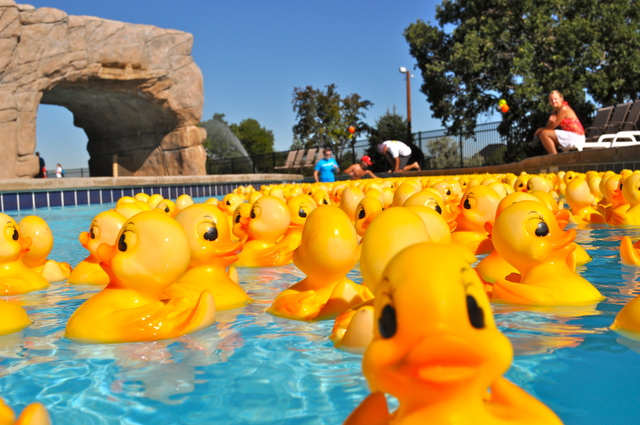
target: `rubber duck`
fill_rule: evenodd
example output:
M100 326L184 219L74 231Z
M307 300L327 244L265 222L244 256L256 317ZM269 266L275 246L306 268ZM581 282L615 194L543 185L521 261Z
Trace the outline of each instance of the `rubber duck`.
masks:
M625 337L633 340L640 341L640 297L635 297L628 302L617 314L611 327L611 329L617 332Z
M345 425L398 424L562 424L556 414L542 403L502 376L509 368L514 355L509 339L497 329L481 279L465 260L435 244L421 243L404 249L389 262L374 292L374 336L363 357L362 370L372 392L346 419ZM390 414L385 397L386 393L396 398L400 407Z
M359 237L363 238L367 230L373 219L384 210L382 202L379 198L366 196L358 203L355 212L355 220L354 227Z
M19 223L20 232L23 237L29 237L32 242L28 250L22 257L23 262L29 267L39 273L50 283L60 282L64 281L70 276L71 268L69 264L64 262L58 262L47 258L51 252L54 244L54 236L46 221L40 217L34 215L30 215L23 218Z
M2 237L0 237L0 296L22 294L47 288L50 284L43 276L32 269L25 264L22 257L27 251L32 243L31 238L27 237L22 237L18 225L13 218L3 213L0 213L0 223L3 223L3 228Z
M520 174L516 179L513 185L514 191L517 192L526 192L528 191L528 187L527 185L528 181L531 177L530 175L526 174Z
M270 267L291 264L293 251L287 246L280 247L276 245L276 241L282 237L289 227L291 220L289 210L286 203L280 198L267 195L259 198L252 206L245 230L248 236L234 266L239 267Z
M51 419L44 405L38 402L30 404L23 410L16 422L15 414L11 408L4 403L4 401L0 398L0 424L5 425L51 425Z
M617 174L605 174L602 179L600 186L601 193L603 194L603 197L598 205L597 209L606 219L607 223L609 223L614 211L624 212L629 208L629 204L622 194L620 187L622 175Z
M161 294L181 277L188 268L191 256L188 237L176 220L159 211L154 210L139 213L125 222L115 245L102 244L97 250L102 266L110 277L110 283L101 291L92 296L73 313L66 326L65 337L75 341L85 343L115 343L145 341L171 338L198 331L212 325L215 321L215 305L212 294L204 290L195 306L188 298L161 299Z
M136 199L136 200L148 203L150 196L149 194L143 192L139 192L135 194L134 195L134 199Z
M487 254L493 250L493 246L489 238L485 229L485 223L494 221L497 207L502 198L490 187L482 185L478 185L467 189L460 202L459 209L459 213L456 219L457 225L454 232L452 234L452 238L457 242L468 247L473 253L478 255Z
M165 198L160 194L152 194L147 201L147 202L152 210L153 209Z
M422 189L421 185L415 185L413 181L404 181L395 191L393 200L390 207L403 206L406 200L413 195L421 191Z
M179 279L163 293L168 299L175 298L187 297L195 304L203 291L207 291L213 295L216 311L227 310L247 305L252 301L239 284L230 277L226 270L228 266L237 260L237 254L242 248L242 244L238 242L232 242L226 216L215 206L204 204L194 204L185 208L176 215L175 219L185 231L188 237L191 256L188 269Z
M98 247L104 243L112 245L116 242L119 233L127 218L120 214L114 211L103 211L94 217L92 221L88 232L82 232L79 236L79 240L82 246L89 251L89 255L74 267L67 281L72 284L88 284L105 285L109 283L109 277L100 265L100 260L97 254Z
M565 191L565 198L571 210L573 220L579 225L583 225L593 223L605 223L606 219L601 213L596 210L596 201L595 197L591 192L589 186L584 178L580 176L576 176L567 183Z
M175 204L178 211L179 212L186 208L187 207L194 204L194 202L191 196L187 194L181 194L176 200Z
M148 211L152 209L147 203L140 201L134 200L131 202L123 202L116 205L114 211L122 215L127 218L131 218L134 215L138 213L144 211Z
M540 202L530 201L521 201L508 206L497 217L491 233L495 248L503 258L519 271L519 275L512 275L504 279L498 279L493 286L493 301L533 306L587 305L596 303L605 299L594 286L571 269L567 260L575 248L572 244L576 235L575 228L565 232L560 229L553 213Z
M366 286L356 284L345 276L356 264L357 236L351 220L343 210L336 206L324 206L315 209L310 213L303 230L301 244L294 252L293 257L294 264L306 275L304 279L280 293L274 300L268 312L276 316L300 321L315 321L331 319L351 307L371 298L371 293Z
M247 203L243 203L238 205L233 215L232 224L233 222L232 230L233 236L231 241L238 241L243 243L247 240L249 236L247 232L247 228L250 214L251 214L252 204Z
M5 300L0 300L0 316L3 318L0 322L0 335L6 335L21 331L32 324L32 322L25 311L21 306Z
M623 265L635 267L640 267L640 239L634 243L630 237L626 235L622 237L620 245L620 252L621 262Z
M359 203L365 196L364 192L359 187L353 186L349 186L343 190L339 206L347 215L354 224L355 218L356 209Z
M164 213L170 217L174 217L178 213L178 209L175 203L175 202L170 199L163 199L163 200L159 202L157 206L152 210L157 211L159 211Z
M623 196L629 205L629 208L624 211L617 209L612 211L612 215L609 221L609 224L617 226L630 225L636 225L640 224L640 174L632 174L624 180L624 182L620 184L620 189Z
M291 219L289 227L280 241L278 241L278 246L293 251L300 245L303 227L309 215L317 206L314 200L309 195L303 194L299 194L289 199L287 206L289 210Z

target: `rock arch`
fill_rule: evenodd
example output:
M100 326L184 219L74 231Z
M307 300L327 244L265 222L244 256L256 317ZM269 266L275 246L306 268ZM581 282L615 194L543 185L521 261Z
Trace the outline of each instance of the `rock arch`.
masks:
M0 178L30 178L38 173L35 135L37 110L40 103L64 106L74 114L74 125L83 129L88 136L89 167L92 176L112 176L114 160L118 165L119 175L151 176L156 175L204 175L206 155L203 145L207 131L197 126L201 118L203 102L203 81L201 72L191 56L193 36L184 32L83 16L70 16L61 10L16 4L13 0L0 0L0 132L4 154L0 156Z

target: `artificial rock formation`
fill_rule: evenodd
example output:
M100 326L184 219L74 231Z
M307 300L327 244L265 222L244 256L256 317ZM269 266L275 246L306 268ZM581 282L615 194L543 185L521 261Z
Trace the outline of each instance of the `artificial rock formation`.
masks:
M38 173L38 158L34 155L37 111L40 103L64 106L73 113L75 126L84 129L88 137L89 167L92 176L111 176L115 168L119 175L151 176L156 175L204 175L206 154L203 145L207 131L197 126L201 118L203 102L203 76L191 56L193 35L180 31L125 23L85 16L70 16L61 10L16 4L13 0L0 0L0 144L3 153L0 157L0 178L33 177Z

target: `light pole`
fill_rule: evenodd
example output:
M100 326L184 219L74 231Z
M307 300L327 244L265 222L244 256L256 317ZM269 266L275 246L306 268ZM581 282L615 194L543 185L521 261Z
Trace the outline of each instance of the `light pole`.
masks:
M404 73L406 76L406 88L407 110L407 117L408 137L408 141L412 144L412 130L411 119L412 121L411 114L411 97L410 82L411 74L409 70L403 66L399 68L400 73Z

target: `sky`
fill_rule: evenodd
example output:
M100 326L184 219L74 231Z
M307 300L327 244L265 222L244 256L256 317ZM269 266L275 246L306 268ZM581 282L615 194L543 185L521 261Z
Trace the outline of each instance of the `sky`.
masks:
M254 118L264 127L275 134L275 151L289 150L295 117L291 102L294 88L310 86L321 88L334 83L341 96L356 93L374 104L366 113L365 121L370 125L387 112L394 110L405 118L407 113L406 78L398 69L403 66L412 71L411 92L412 128L414 132L441 129L440 121L433 118L425 95L420 92L422 78L403 35L404 29L417 20L434 23L437 0L180 0L118 0L98 1L76 0L31 0L31 6L59 8L69 15L85 15L137 24L144 24L190 32L194 37L192 55L204 78L204 104L202 120L211 119L214 113L223 113L229 123L238 123L247 118ZM51 169L59 162L67 169L88 167L87 138L83 130L73 126L73 115L62 106L40 105L37 120L37 148Z

